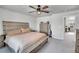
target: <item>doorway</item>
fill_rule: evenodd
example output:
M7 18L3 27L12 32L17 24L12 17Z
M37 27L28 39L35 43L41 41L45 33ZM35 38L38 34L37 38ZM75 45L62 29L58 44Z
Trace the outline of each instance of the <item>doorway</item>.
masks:
M75 52L75 40L76 42L75 37L75 16L66 16L68 17L64 17L64 41L65 39L64 43L67 51L71 52Z

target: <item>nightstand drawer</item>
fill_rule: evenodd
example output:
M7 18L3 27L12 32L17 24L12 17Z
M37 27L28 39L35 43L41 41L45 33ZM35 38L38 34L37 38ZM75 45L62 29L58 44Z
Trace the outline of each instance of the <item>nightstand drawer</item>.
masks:
M75 52L79 53L79 45L76 45L76 47Z
M4 46L4 42L0 42L0 47L3 47Z
M0 38L0 42L3 42L5 40L1 39Z
M4 40L4 36L2 35L0 35L0 42L3 42Z

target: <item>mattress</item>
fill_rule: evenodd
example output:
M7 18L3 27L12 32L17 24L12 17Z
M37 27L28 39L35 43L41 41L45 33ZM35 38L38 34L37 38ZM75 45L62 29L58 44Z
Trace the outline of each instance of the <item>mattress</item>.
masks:
M15 35L15 36L7 36L7 38L5 39L5 42L8 46L11 47L15 52L22 52L24 49L28 49L27 51L29 52L30 50L32 50L32 48L34 48L33 46L32 48L29 49L28 48L31 46L34 45L35 43L40 42L34 46L36 46L39 45L39 43L41 43L43 39L40 39L46 37L46 35L44 33L39 33L39 32L29 32L29 33L24 33L25 34ZM29 50L29 51L28 50Z

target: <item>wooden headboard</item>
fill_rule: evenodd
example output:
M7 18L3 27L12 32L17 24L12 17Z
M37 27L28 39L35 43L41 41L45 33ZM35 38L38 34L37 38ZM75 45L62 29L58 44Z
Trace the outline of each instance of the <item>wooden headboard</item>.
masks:
M25 28L25 29L29 28L29 23L21 22L17 22L7 21L3 21L3 33L6 34L10 32L17 31L15 30L19 31L21 28Z

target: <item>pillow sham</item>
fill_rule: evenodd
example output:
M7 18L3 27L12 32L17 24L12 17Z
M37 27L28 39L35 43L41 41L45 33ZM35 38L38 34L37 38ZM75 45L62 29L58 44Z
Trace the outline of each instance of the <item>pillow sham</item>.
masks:
M30 28L21 28L21 32L24 33L26 33L31 32Z

